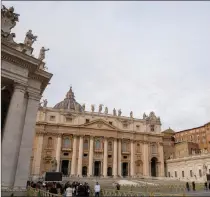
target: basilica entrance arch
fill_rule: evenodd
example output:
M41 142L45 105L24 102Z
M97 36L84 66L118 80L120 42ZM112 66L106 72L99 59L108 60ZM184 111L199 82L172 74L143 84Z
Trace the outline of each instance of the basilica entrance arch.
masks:
M100 176L101 172L101 161L95 161L94 164L94 176Z
M157 161L158 161L156 157L153 157L151 160L151 175L152 177L156 177L157 175Z
M122 175L123 177L128 176L128 162L123 162L122 165Z
M87 166L83 166L82 170L82 174L83 176L87 176Z
M112 176L112 169L113 168L109 167L108 166L107 173L108 176Z

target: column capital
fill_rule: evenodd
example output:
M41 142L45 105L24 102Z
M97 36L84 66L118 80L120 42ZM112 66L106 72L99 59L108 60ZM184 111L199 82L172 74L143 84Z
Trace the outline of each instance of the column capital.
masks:
M42 96L39 94L31 92L28 92L29 99L33 100L40 101L40 100Z
M24 84L16 83L13 84L14 90L15 91L20 91L25 92L26 91L26 87L28 87Z

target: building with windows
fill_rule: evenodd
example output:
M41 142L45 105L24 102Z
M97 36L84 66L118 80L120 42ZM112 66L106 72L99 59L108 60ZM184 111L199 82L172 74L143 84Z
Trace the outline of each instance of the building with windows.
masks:
M10 31L17 25L19 15L15 13L13 7L7 8L2 5L1 14L1 111L1 135L2 139L1 162L1 187L11 188L20 187L25 188L29 173L29 167L34 135L34 131L36 120L36 116L39 105L39 101L43 92L48 84L52 76L52 74L44 70L43 66L44 64L43 59L35 58L32 53L33 51L32 45L35 40L33 34L28 32L26 35L24 43L16 43L13 39L16 35Z
M176 142L182 142L184 141L189 142L193 142L199 144L199 149L202 151L208 150L206 151L210 152L210 122L209 122L204 125L199 127L194 128L181 131L175 133L174 138L175 136Z
M148 117L145 113L142 119L133 118L133 113L131 112L129 117L121 116L121 109L117 113L114 108L113 113L108 113L108 109L106 106L103 113L102 105L99 105L99 109L96 113L94 105L91 106L91 111L85 111L85 105L80 105L75 99L74 93L71 87L66 95L65 99L57 104L53 107L44 106L39 108L37 118L33 148L33 154L31 158L30 172L31 176L36 177L42 176L45 172L52 171L52 164L53 158L56 162L56 171L60 171L66 176L74 176L79 177L83 176L124 177L129 176L133 177L164 176L163 136L161 133L161 125L160 118L156 116L154 112L151 112Z
M176 158L167 160L167 163L168 177L176 178L183 181L188 181L193 182L191 181L200 182L204 182L207 180L206 175L209 174L210 174L210 153L203 153L201 154L191 155L184 157L180 158Z

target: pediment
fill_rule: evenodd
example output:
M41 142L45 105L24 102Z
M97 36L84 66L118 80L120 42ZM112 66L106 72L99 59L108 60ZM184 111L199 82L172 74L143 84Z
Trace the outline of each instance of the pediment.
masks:
M114 126L109 124L109 123L101 119L97 119L97 120L92 121L88 123L86 123L82 125L80 125L84 128L89 128L98 129L113 130L117 130L117 127Z

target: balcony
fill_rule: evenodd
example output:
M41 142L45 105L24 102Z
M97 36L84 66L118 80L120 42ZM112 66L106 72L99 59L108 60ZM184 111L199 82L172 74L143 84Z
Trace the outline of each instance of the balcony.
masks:
M103 151L103 149L95 149L94 152L98 153L102 153Z
M129 155L130 153L130 151L128 150L122 150L121 154L122 153L124 155Z
M64 147L63 146L61 150L67 152L71 152L73 150L70 148Z

